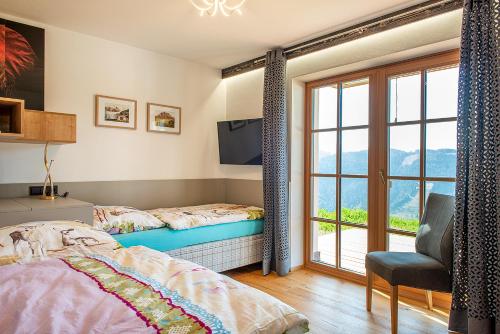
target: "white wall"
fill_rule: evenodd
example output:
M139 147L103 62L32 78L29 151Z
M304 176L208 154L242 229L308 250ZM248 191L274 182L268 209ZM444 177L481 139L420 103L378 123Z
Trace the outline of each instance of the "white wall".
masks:
M218 160L216 121L226 119L225 85L220 78L220 71L205 66L82 34L3 15L7 18L46 28L45 75L45 110L77 114L77 144L50 147L50 158L55 160L53 172L56 181L82 181L156 179L188 179L225 177ZM43 146L37 145L0 143L0 183L43 182L44 173L42 160ZM94 94L100 94L134 99L138 100L137 131L94 127ZM148 101L182 107L182 132L181 136L146 132L146 105Z
M302 265L304 250L303 246L304 224L303 208L304 202L304 149L303 145L304 131L304 106L305 82L338 74L346 73L447 50L459 47L461 11L455 11L374 35L301 57L290 60L287 65L290 150L290 211L292 266ZM239 119L262 116L263 84L264 71L261 69L237 76L225 80L227 87L227 114L229 119ZM254 167L250 170L236 167L227 172L232 178L253 179L262 179L262 171L260 167Z

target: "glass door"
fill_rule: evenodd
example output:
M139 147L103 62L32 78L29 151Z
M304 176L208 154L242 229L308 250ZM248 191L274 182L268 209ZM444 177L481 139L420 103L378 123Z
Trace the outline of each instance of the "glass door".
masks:
M365 272L364 261L367 251L383 250L398 251L415 251L415 237L428 195L432 192L453 195L455 190L458 65L459 55L456 50L306 83L306 106L304 150L305 236L305 265L309 268L324 271L343 278L361 281Z
M310 197L310 261L344 271L360 274L365 274L364 261L368 245L368 153L370 105L370 76L362 76L352 79L340 80L312 89L311 96L310 130L307 141L310 148L310 173L307 181Z
M415 251L415 238L428 194L432 192L453 195L455 189L457 96L458 86L458 67L453 65L444 67L430 68L389 76L387 80L387 150L387 180L386 249L392 251ZM380 174L383 178L383 169Z

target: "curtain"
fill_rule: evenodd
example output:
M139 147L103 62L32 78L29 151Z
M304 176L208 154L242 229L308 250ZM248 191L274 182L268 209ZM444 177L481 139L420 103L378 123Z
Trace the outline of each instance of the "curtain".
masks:
M454 234L454 250L453 293L449 329L457 332L473 334L500 334L500 164L500 35L499 30L500 0L465 0L463 13L459 86L458 119L456 204Z
M263 128L263 180L265 220L264 228L263 265L263 274L266 275L275 270L280 276L286 275L290 270L290 255L288 213L289 192L288 185L288 130L286 96L286 59L282 49L267 52L264 82L264 92L263 111L264 115Z

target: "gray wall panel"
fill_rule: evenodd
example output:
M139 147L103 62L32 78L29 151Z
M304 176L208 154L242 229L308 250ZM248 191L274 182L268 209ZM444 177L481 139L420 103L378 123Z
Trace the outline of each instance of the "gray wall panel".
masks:
M263 180L254 180L232 179L226 179L226 202L229 203L252 205L263 207Z
M115 181L75 182L61 182L56 183L59 187L59 194L69 191L70 197L100 205L123 205L146 209L204 204L222 202L262 206L262 181L256 180L222 179L183 179L181 180L149 180ZM28 187L35 184L26 184L0 184L0 198L24 197L28 195Z

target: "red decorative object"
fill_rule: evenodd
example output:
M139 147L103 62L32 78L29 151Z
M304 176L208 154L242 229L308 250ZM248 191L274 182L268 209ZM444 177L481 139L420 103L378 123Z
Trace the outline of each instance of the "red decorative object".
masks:
M39 110L44 110L44 65L45 33L44 29L21 23L7 20L0 18L0 97L4 97L24 100L26 109Z
M6 89L14 84L17 77L25 71L32 70L35 63L36 56L31 46L24 36L4 25L0 25L0 89Z

